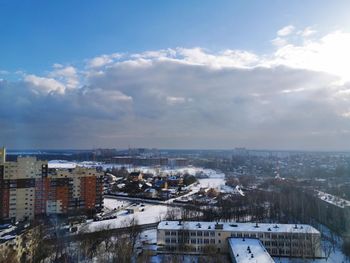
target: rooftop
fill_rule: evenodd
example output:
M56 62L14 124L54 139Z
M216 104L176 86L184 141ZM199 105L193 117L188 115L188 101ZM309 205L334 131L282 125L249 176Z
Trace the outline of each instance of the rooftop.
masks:
M246 238L245 239L239 238L230 238L228 239L230 250L231 250L231 254L234 259L236 263L273 263L275 262L262 244L258 239L254 239Z
M337 196L332 195L321 191L315 191L317 196L317 197L326 202L330 204L332 204L341 208L344 208L348 206L350 207L350 201L344 199Z
M223 222L215 223L217 222L191 221L182 221L179 225L179 221L161 221L158 225L158 229L163 230L177 230L183 229L190 230L204 230L208 231L213 230L229 231L236 232L260 232L283 233L321 233L316 229L310 225L300 224L284 224L262 223L245 223L227 222Z
M65 169L72 169L76 168L77 164L75 162L71 162L62 160L52 160L48 162L48 168Z

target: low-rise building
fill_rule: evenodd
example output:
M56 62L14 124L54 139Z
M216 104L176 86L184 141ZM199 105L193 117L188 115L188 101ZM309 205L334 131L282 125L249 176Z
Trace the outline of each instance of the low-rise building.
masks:
M166 250L175 251L181 251L204 252L208 246L215 246L218 252L228 253L229 249L228 238L244 238L259 239L271 256L292 257L315 258L322 258L321 239L321 235L319 231L309 225L277 224L234 223L196 222L188 221L184 222L178 221L163 221L159 223L157 233L157 243Z
M315 191L313 196L316 202L317 209L318 221L326 225L330 228L339 233L345 237L350 238L350 201L344 199L321 191Z

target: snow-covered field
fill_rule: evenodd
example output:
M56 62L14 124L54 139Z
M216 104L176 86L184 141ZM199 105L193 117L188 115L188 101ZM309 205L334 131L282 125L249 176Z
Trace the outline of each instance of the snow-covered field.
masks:
M350 260L345 257L340 250L337 250L333 253L332 253L328 259L311 259L291 258L277 258L275 257L274 259L276 263L349 263L350 261Z
M104 208L105 212L107 212L116 209L122 209L127 207L130 206L131 203L129 201L113 199L111 198L104 198Z
M210 178L221 179L225 178L224 174L211 169L207 169L203 168L190 166L184 167L172 168L165 166L158 167L136 166L128 166L116 164L109 163L91 162L79 162L59 160L50 160L49 163L49 167L66 168L73 168L77 166L90 167L102 167L103 171L108 169L125 167L129 172L136 171L134 170L140 171L144 173L151 173L156 174L163 173L173 175L173 174L182 173L182 174L186 173L192 175L201 174L208 175ZM207 180L206 178L202 180Z
M80 231L88 232L92 232L101 230L118 228L125 227L129 226L134 219L136 223L141 225L144 224L156 223L165 218L167 211L167 206L163 205L148 205L148 204L141 207L139 206L140 211L131 214L124 210L120 210L116 213L118 218L107 220L90 222L81 227ZM105 202L107 202L110 209L116 208L121 205L120 201L114 202L115 199L110 200L109 198L105 198ZM141 211L142 208L145 211Z

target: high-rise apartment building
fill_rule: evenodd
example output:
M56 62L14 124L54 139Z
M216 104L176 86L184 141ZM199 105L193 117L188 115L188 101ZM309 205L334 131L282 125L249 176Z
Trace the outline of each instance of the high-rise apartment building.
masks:
M103 204L103 173L100 172L93 168L76 167L72 168L50 168L47 161L43 161L39 160L35 157L18 157L16 162L7 162L5 149L2 149L0 155L0 220L16 220L33 219L45 215L58 214L65 215L87 213L91 214L101 211Z

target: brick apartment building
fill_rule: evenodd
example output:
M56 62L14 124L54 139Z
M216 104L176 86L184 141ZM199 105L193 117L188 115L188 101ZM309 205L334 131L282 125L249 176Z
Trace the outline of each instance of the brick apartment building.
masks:
M63 168L49 167L48 162L39 160L35 157L18 157L16 162L6 162L6 152L3 147L0 151L0 221L10 220L15 221L30 219L30 220L47 215L57 214L62 215L91 214L101 211L103 204L103 173L91 168L78 167L69 167Z

